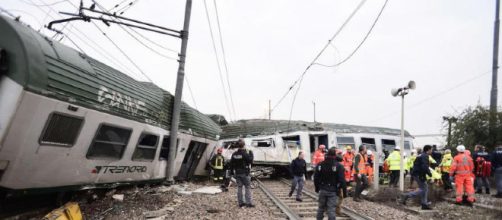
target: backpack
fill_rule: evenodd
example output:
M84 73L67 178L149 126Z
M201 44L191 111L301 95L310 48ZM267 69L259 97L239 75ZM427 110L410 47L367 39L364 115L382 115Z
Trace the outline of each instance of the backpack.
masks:
M486 161L485 158L481 157L478 157L476 160L476 173L475 171L476 176L481 177L487 177L491 176L491 163L490 161Z

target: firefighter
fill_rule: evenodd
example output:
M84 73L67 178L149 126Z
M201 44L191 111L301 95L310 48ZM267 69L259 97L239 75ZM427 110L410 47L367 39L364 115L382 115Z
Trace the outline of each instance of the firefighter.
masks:
M399 181L400 171L401 158L400 153L400 148L399 146L395 146L394 151L390 154L386 160L389 165L390 175L390 179L389 186L393 187L397 187Z
M327 158L316 167L314 177L314 181L315 191L319 193L318 200L317 220L322 220L324 217L324 212L327 212L328 218L330 220L336 220L337 193L339 189L344 189L346 184L344 177L344 170L343 165L336 161L336 148L331 148L327 154Z
M480 146L476 156L476 159L473 158L475 165L475 173L476 189L476 193L481 195L483 186L485 187L485 192L486 194L490 194L490 187L488 178L491 176L491 169L492 169L489 155L486 151L485 147L484 146Z
M255 207L252 202L251 187L250 185L251 183L250 171L254 156L252 152L245 149L245 143L242 139L237 142L238 150L232 154L230 162L230 167L233 172L235 178L238 186L237 195L239 207L244 207L244 206L252 208ZM243 196L242 189L244 185L245 191L245 202Z
M312 159L312 167L314 168L323 161L324 161L325 157L325 145L323 145L321 144L315 152Z
M474 190L472 174L473 174L474 164L471 157L464 151L466 151L465 146L461 145L456 147L458 154L454 158L450 170L450 176L455 176L456 196L456 203L461 204L463 199L464 191L467 195L467 201L469 206L472 206L475 200L474 195Z
M223 150L221 147L217 149L217 154L214 155L211 159L210 165L213 170L213 180L215 181L222 182L225 173L224 172L224 168L225 160L222 154Z
M344 174L346 182L349 183L352 181L352 170L354 155L353 151L351 146L346 146L346 151L343 155L343 165L345 170L345 174Z
M442 160L439 166L441 171L444 190L448 192L451 192L453 188L451 183L449 174L450 172L451 165L453 160L450 149L446 149L444 154L442 158Z
M355 156L354 160L353 169L354 180L356 181L356 186L355 193L353 198L355 202L360 202L360 196L361 192L365 190L368 186L368 182L366 170L367 157L366 152L366 146L362 144L359 148L359 153Z

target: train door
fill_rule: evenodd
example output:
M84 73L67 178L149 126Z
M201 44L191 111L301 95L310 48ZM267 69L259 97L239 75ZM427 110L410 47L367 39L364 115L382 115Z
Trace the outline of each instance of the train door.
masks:
M179 180L186 180L190 179L193 175L204 152L207 146L207 143L204 143L195 141L191 141L180 168L180 170L177 177Z
M310 149L311 154L313 154L320 144L325 145L327 150L330 146L329 145L328 136L327 134L323 134L321 135L309 135Z

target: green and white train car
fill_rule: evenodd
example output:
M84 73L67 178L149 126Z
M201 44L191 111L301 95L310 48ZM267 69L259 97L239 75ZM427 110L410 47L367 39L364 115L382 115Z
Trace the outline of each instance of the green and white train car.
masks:
M0 114L0 187L11 194L69 189L81 189L111 186L149 181L160 181L165 178L169 145L169 131L171 119L171 111L174 99L172 95L151 83L140 82L90 57L40 34L19 22L0 16ZM180 129L175 164L175 176L179 179L188 179L195 175L206 175L206 162L217 142L221 128L205 115L183 103L181 113Z

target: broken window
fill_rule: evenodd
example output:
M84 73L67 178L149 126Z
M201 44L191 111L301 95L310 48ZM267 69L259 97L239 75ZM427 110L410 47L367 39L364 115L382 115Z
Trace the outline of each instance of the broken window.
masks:
M298 135L294 136L292 136L282 137L284 145L284 147L295 148L301 149L301 147L300 136Z
M40 138L40 144L60 146L70 147L74 145L77 139L83 124L83 118L76 117L64 114L58 113L54 113L49 116L44 129Z
M170 141L170 136L164 136L163 139L161 147L161 149L159 157L160 160L167 160L169 155ZM177 139L177 142L175 158L177 155L178 147L179 143L179 139Z
M159 136L150 134L142 134L140 137L138 144L133 154L132 159L133 160L142 160L153 161L157 148L158 144Z
M91 145L89 149L87 154L87 158L93 158L116 159L120 159L124 152L128 143L132 130L130 129L116 127L109 125L102 124L99 128Z
M251 144L254 147L274 147L274 143L273 139L266 139L264 140L253 140Z

